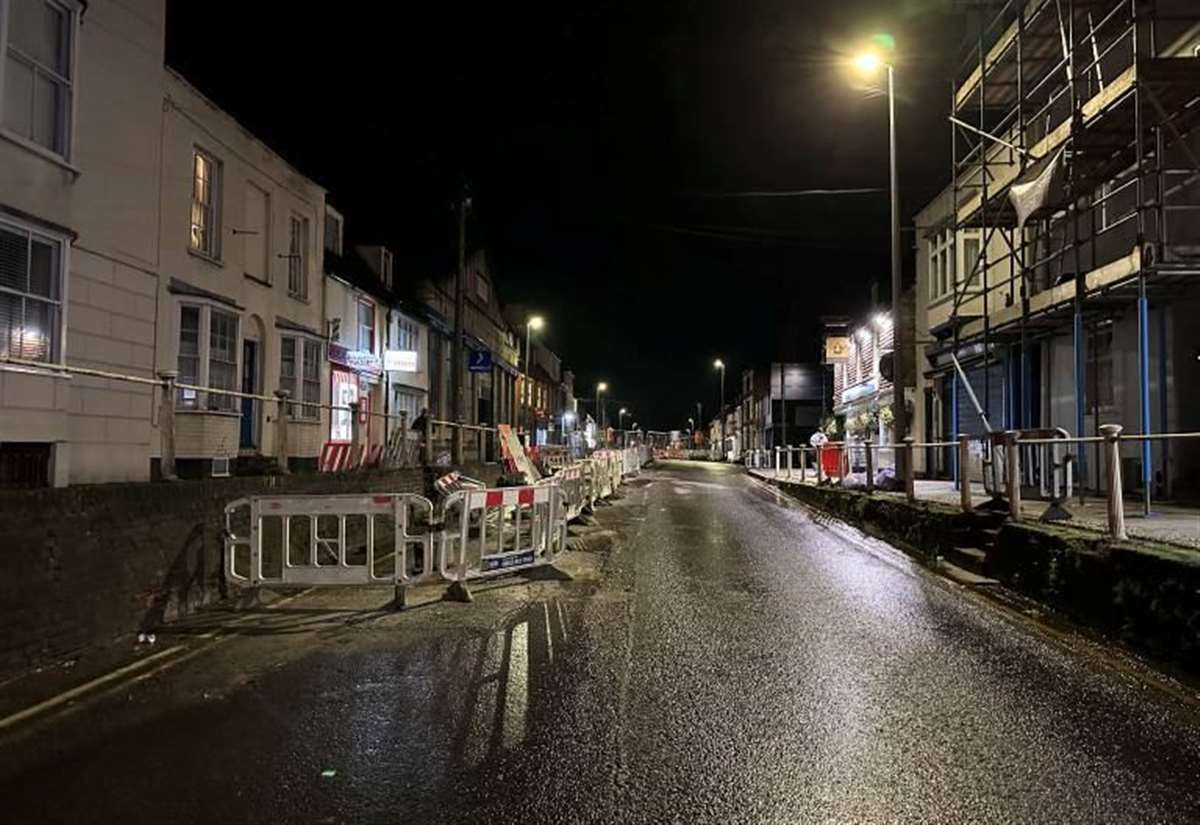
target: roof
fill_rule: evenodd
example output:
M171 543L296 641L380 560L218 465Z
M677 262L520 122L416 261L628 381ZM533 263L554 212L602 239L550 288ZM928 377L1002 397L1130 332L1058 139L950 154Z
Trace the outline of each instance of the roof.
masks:
M324 249L323 271L327 274L338 278L390 304L394 297L392 293L361 256L356 251L349 251L340 255L328 249Z

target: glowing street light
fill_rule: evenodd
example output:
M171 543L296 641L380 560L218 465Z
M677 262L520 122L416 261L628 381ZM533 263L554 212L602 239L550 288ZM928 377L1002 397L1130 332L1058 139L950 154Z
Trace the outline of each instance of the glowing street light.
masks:
M725 364L721 358L717 358L714 362L713 366L720 371L720 400L721 438L721 446L722 458L726 453L726 427L725 404Z
M893 62L874 48L869 48L854 59L854 65L863 74L872 75L886 66L887 80L891 223L891 300L892 312L898 321L901 302L901 254L895 106L895 75ZM907 434L907 421L902 364L905 343L902 339L903 325L897 322L893 329L893 351L895 355L896 378L893 383L893 443L899 444ZM890 51L895 47L891 35L881 34L872 39ZM904 472L904 463L908 457L903 451L896 451L897 476Z
M608 390L608 386L605 381L601 381L596 384L595 398L596 420L596 425L598 429L603 429L603 409L601 406L601 394Z

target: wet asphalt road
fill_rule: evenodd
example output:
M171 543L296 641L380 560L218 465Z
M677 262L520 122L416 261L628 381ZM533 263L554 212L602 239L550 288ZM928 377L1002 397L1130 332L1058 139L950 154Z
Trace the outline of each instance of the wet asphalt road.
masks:
M17 741L0 741L0 820L11 822L339 822L1154 823L1200 822L1200 727L1191 711L1136 682L1069 652L917 569L891 550L821 523L730 467L675 463L650 472L599 518L622 538L599 579L502 588L479 594L475 605L437 605L400 615L342 610L349 596L327 593L300 600L271 624L221 644L172 670L93 702Z

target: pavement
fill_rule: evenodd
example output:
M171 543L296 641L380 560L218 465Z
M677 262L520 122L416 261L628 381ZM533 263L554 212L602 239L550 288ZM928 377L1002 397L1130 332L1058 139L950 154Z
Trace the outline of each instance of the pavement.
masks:
M207 614L157 644L193 644L185 661L96 692L0 732L0 804L6 822L343 823L399 822L586 823L1200 823L1200 718L1194 696L1161 691L1115 654L1049 631L930 573L889 547L812 513L733 466L665 461L626 487L622 499L597 511L597 523L615 539L567 556L561 564L572 579L506 580L478 590L472 605L425 601L400 614L382 608L389 594L327 589L248 615Z
M1200 508L1168 503L1153 502L1149 517L1144 515L1142 501L1126 498L1124 505L1127 533L1130 537L1200 549ZM1093 495L1082 500L1077 495L1063 504L1072 517L1063 524L1099 532L1107 532L1107 500ZM953 481L917 479L914 483L916 499L958 507L960 495ZM788 483L802 483L798 466L790 475L785 468L777 473L773 468L751 469L751 474L767 480L779 479ZM1048 502L1039 500L1022 499L1022 518L1035 522L1047 510ZM978 506L987 503L991 497L980 482L972 482L971 487L973 505ZM810 468L803 483L816 484L815 471ZM878 495L902 498L904 493L876 491Z

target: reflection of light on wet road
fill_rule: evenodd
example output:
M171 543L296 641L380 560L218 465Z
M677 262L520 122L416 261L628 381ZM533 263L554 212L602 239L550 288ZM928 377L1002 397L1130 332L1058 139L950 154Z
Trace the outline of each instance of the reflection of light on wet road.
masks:
M511 629L507 680L505 691L505 707L503 723L503 747L509 748L521 742L526 735L526 715L528 707L528 666L529 662L528 641L528 622L522 622Z

